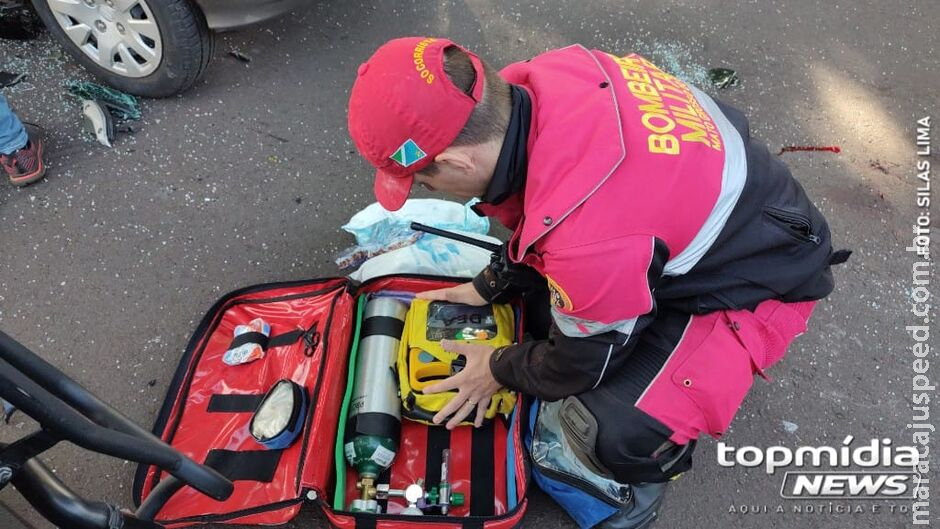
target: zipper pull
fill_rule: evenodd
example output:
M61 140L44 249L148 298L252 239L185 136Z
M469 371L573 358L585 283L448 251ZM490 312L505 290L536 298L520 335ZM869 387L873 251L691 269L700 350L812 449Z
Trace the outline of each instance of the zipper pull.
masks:
M315 322L304 334L302 338L305 344L304 355L311 358L315 353L316 349L320 342L320 334L317 330L318 324Z

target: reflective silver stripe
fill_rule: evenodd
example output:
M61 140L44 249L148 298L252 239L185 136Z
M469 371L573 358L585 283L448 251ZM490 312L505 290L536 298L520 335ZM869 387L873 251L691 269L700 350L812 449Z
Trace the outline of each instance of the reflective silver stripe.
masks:
M610 323L605 323L589 320L577 318L563 313L553 306L551 312L554 321L564 335L573 338L587 337L605 333L613 330L625 335L629 338L636 324L638 318L635 317Z
M638 317L621 320L610 323L606 323L574 317L560 312L556 307L552 306L551 313L554 321L564 335L573 338L593 336L614 330L626 336L624 346L629 339L637 323ZM647 275L655 256L655 238L650 237L650 258L643 276ZM650 308L648 312L654 308L653 291L648 291ZM631 295L634 293L627 293L624 295Z
M742 192L746 181L747 171L746 153L742 137L710 97L693 86L689 86L695 97L715 123L725 146L725 161L722 174L722 184L720 194L711 212L697 234L684 250L666 263L663 274L673 276L685 274L694 267L711 247L724 227Z
M695 316L690 316L686 326L683 331L682 335L654 378L651 381L644 390L642 394L638 397L634 404L634 407L638 407L640 403L650 389L662 374L671 359L680 346Z
M605 363L599 376L597 380L592 389L596 389L601 382L608 366L609 365L609 361L612 355L613 344L610 344Z

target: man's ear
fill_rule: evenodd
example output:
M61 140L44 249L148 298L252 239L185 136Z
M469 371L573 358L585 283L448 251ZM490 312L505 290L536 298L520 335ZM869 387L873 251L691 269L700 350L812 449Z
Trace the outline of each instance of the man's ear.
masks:
M447 164L455 169L463 171L469 171L473 169L473 158L471 154L470 149L464 146L451 146L444 150L433 159L437 164Z

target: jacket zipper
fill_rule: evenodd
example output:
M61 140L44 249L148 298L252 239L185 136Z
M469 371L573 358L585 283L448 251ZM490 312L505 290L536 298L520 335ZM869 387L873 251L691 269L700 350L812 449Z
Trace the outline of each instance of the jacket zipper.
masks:
M296 479L296 489L301 491L307 452L310 439L310 430L316 410L319 394L323 381L323 377L328 361L328 343L329 331L336 309L336 304L343 295L348 293L348 289L344 287L336 294L331 302L325 325L326 331L322 339L323 350L317 377L311 397L311 405L308 415L306 424L302 432L303 438ZM314 348L309 357L315 352L316 344L311 345L314 337L320 342L319 335L316 331L317 326L315 322L304 336L305 346L305 356L308 348Z
M812 227L808 218L800 214L795 213L779 208L771 206L767 206L763 209L767 215L780 224L791 233L798 238L804 241L813 243L818 245L821 241L820 238L812 233Z
M564 483L590 495L599 500L619 509L623 508L633 500L631 488L628 496L622 503L615 500L597 489L594 485L587 481L572 476L566 473L549 468L533 461L533 465L538 468L539 472L556 481Z
M412 515L381 513L355 512L333 509L330 503L323 500L323 496L319 492L316 502L323 511L328 511L338 516L344 516L356 518L414 522L418 524L432 524L455 523L462 524L468 521L499 521L511 518L517 515L523 504L521 500L516 506L499 515L487 516L474 515L458 516L428 515L422 518L416 518Z
M167 525L185 523L189 524L194 523L204 523L223 522L247 516L271 512L291 507L299 503L303 502L303 498L295 498L281 501L256 507L220 514L200 515L171 520L156 520L157 523Z

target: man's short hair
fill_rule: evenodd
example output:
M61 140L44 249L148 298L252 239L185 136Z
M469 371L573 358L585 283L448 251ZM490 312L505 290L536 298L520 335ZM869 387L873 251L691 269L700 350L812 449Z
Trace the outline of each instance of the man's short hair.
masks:
M510 86L489 63L481 59L485 78L485 84L481 101L476 104L467 122L451 145L457 146L482 144L497 138L504 138L508 126L512 105ZM449 79L466 94L470 94L476 81L476 73L468 55L458 47L449 47L444 52L444 70ZM433 162L420 172L434 176L438 170L435 162Z

